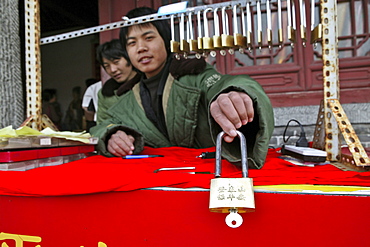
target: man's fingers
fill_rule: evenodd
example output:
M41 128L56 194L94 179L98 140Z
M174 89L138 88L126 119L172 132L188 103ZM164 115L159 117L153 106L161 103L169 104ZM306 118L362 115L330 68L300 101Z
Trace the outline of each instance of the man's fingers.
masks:
M125 132L121 131L117 131L116 133L112 135L108 142L108 147L107 147L109 152L116 156L119 156L131 154L134 149L134 145L133 144L135 140L131 135L127 135Z
M248 117L248 111L249 113L248 104L248 99L250 99L248 95L244 93L238 92L231 92L227 95L230 99L238 117L238 125L234 125L237 127L235 128L239 128L247 123L249 118ZM231 111L230 114L232 113Z
M244 125L248 123L253 121L254 115L253 101L252 100L247 94L240 92L229 92L228 95L235 109L240 120L242 125ZM236 127L238 128L242 127L240 126L241 127ZM227 114L226 111L225 114ZM232 113L231 111L230 114Z
M110 153L116 156L118 156L127 155L128 153L117 144L114 142L110 140L109 139L107 148Z
M214 119L220 126L227 135L224 139L225 141L230 142L236 137L236 129L238 129L249 122L253 121L254 115L253 101L246 93L233 91L225 94L220 94L214 102L212 102L210 110L211 114Z
M242 122L237 109L234 104L234 103L231 97L230 99L230 95L229 93L227 94L222 94L217 98L217 102L216 102L220 111L220 114L224 115L234 126L235 128L239 128L242 126ZM235 102L235 104L241 104L243 107L244 105L243 101L239 98L239 102ZM234 100L236 100L235 97Z
M213 102L211 105L211 114L214 119L220 126L227 135L234 136L234 137L237 135L235 131L236 129L233 123L226 117L224 113L221 109L218 103Z
M241 96L243 99L244 104L245 108L247 111L247 122L252 122L254 118L254 108L252 99L246 94L241 94Z

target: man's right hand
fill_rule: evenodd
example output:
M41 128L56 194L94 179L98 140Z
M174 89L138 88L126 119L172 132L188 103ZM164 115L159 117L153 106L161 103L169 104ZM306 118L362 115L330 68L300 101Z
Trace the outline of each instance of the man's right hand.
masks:
M134 143L135 139L132 135L128 135L124 132L119 130L114 134L111 137L108 142L108 144L107 148L110 153L116 156L132 155L134 148Z

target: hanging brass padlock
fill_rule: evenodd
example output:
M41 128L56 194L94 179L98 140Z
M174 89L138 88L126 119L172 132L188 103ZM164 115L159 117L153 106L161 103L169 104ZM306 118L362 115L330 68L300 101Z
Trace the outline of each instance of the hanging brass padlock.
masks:
M260 0L258 0L257 3L257 42L260 50L261 50L262 44L262 19L261 4Z
M248 1L247 4L246 9L247 25L246 40L248 49L251 53L253 45L253 41L252 24L252 15L250 7L250 3Z
M198 29L197 44L197 48L200 50L204 49L203 48L202 31L201 13L201 11L198 11L197 14L197 23Z
M322 34L323 28L322 30L322 25L321 23L319 24L311 30L311 45L312 43L314 44L314 48L316 48L318 40L322 39Z
M222 22L223 32L221 35L221 44L223 48L227 48L228 49L230 54L234 54L234 47L235 49L234 42L234 38L233 36L229 34L229 29L228 16L226 12L226 8L225 5L222 9ZM219 52L223 55L226 55L226 53Z
M171 19L170 17L171 23L171 37L170 46L171 52L175 53L179 53L180 51L180 44L179 42L175 40L175 28L174 19L174 15L171 15Z
M281 0L278 0L278 36L279 48L281 48L283 43L283 37L282 20L282 11Z
M317 46L317 42L321 39L322 39L322 25L320 22L315 28L315 1L311 1L311 45L312 43L315 50Z
M189 12L188 14L187 31L187 43L188 41L190 51L198 52L196 53L199 54L200 50L198 48L197 40L194 40L193 27L192 12Z
M305 2L303 0L299 0L300 8L300 31L302 43L303 46L306 47L307 38L306 37L306 21L305 6Z
M186 59L187 57L187 56L190 51L189 43L188 42L185 38L185 14L183 13L181 13L180 18L180 26L179 24L180 29L179 34L180 32L180 53L181 51Z
M291 41L291 47L294 48L294 44L296 41L296 27L295 12L295 8L294 3L293 1L291 5L291 0L287 0L287 13L288 19L287 32L288 40Z
M266 0L266 8L267 26L267 39L268 47L271 51L272 47L272 42L273 44L272 35L272 18L270 4L270 0Z
M225 213L229 213L225 220L228 226L234 228L238 227L242 224L243 220L241 216L237 213L253 212L255 209L255 204L252 178L248 178L247 148L246 144L246 140L244 136L241 132L237 131L237 133L240 139L242 172L242 178L221 178L221 143L225 134L224 132L218 133L216 144L216 157L215 178L211 180L209 208L211 212Z
M218 10L218 8L215 8L214 11L214 30L213 43L214 49L221 49L222 47L220 32L220 30L219 17L217 12Z
M246 34L245 19L244 12L242 8L240 8L240 12L242 27L241 26L242 31L242 35L241 33L239 33L238 25L237 10L237 5L234 5L233 8L233 24L234 42L234 46L239 48L239 52L242 53L244 53L244 49L246 48L246 39L247 41Z
M209 25L207 16L207 12L212 10L212 8L208 8L204 11L203 15L204 27L204 37L202 38L203 44L203 49L206 50L213 50L214 48L213 44L213 40L210 36L209 34L209 30L208 25Z

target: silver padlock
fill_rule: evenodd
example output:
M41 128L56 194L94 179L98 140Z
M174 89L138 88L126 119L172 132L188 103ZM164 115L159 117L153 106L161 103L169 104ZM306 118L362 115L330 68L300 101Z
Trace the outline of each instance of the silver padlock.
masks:
M237 131L237 133L240 139L242 171L242 178L221 178L221 143L225 134L224 132L218 133L216 144L216 157L215 178L211 180L209 208L211 212L226 213L230 214L225 218L227 226L234 228L240 226L243 220L239 213L251 212L255 211L255 204L253 186L253 179L248 177L247 149L245 136L241 132Z

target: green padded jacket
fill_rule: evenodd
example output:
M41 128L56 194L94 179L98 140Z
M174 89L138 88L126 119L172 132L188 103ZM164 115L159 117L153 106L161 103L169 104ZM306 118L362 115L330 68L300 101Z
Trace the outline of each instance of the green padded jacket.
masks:
M222 130L209 113L210 103L216 99L219 94L231 91L245 92L250 96L254 103L255 114L254 121L238 129L246 136L249 167L254 168L261 168L265 160L269 143L274 126L273 110L269 99L261 86L247 75L223 75L217 72L212 65L207 64L204 70L197 74L183 75L176 79L170 73L167 79L163 94L163 108L168 134L168 138L164 136L146 116L141 102L139 83L134 86L132 90L121 96L116 103L106 111L110 117L90 130L91 134L99 138L97 149L102 154L106 156L114 156L106 150L107 142L112 134L119 130L123 130L128 134L133 135L135 139L135 148L134 153L140 153L145 145L153 147L159 147L178 146L192 148L203 148L215 145L217 134ZM222 156L231 162L240 162L240 149L238 140L231 143L222 142Z

